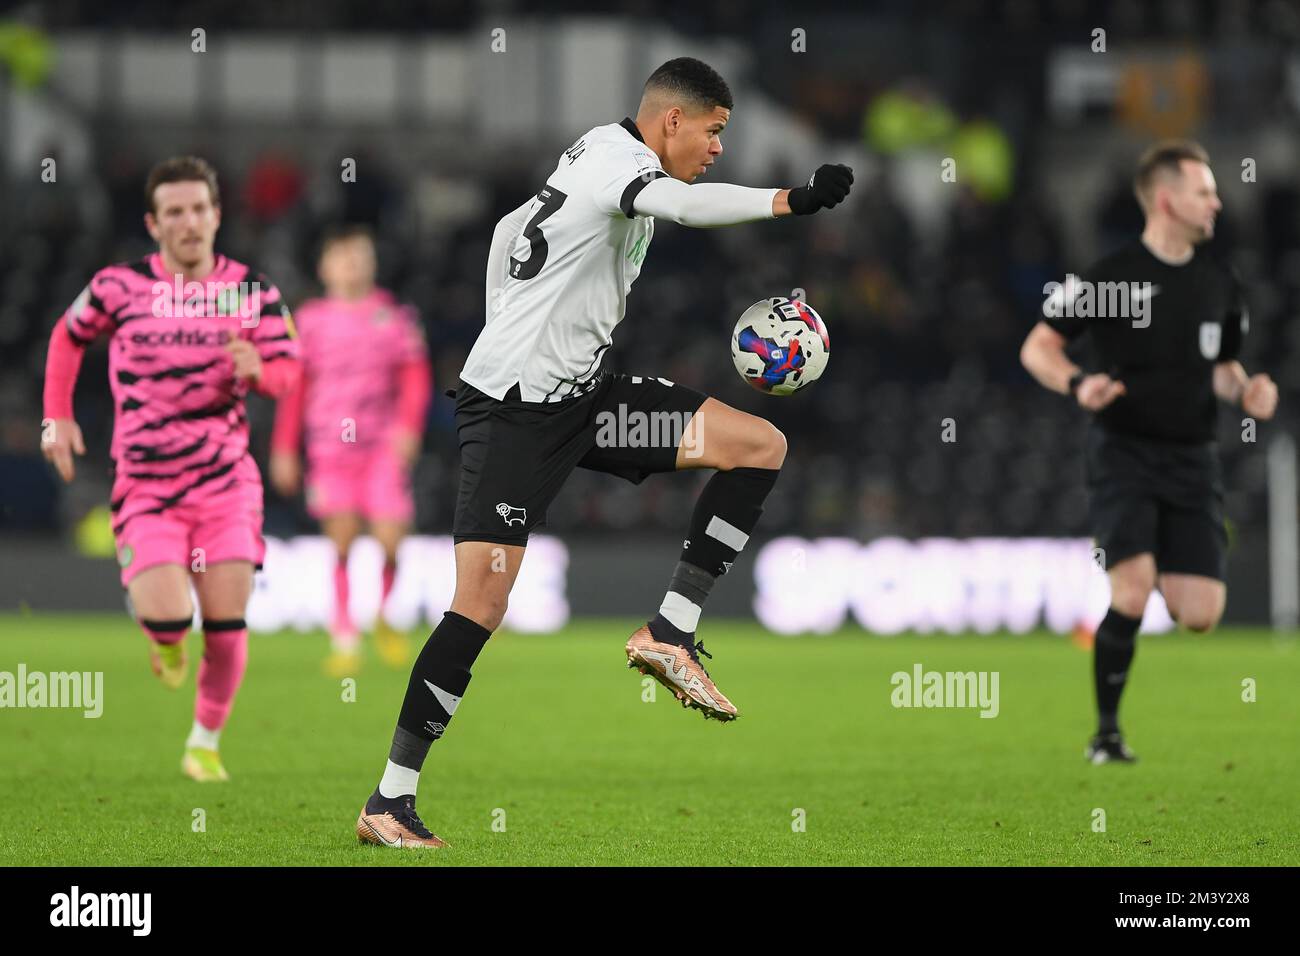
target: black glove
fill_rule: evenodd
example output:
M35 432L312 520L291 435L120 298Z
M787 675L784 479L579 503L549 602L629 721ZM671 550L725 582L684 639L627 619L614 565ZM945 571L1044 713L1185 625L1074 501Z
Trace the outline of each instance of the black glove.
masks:
M817 169L806 186L790 189L788 200L792 213L796 215L806 215L814 213L822 208L832 208L847 197L853 180L853 174L850 167L840 164L826 164Z

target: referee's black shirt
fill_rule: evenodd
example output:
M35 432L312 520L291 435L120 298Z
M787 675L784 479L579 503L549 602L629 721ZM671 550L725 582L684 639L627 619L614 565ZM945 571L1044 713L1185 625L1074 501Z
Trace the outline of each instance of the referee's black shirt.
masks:
M1094 416L1108 432L1169 442L1204 443L1215 439L1217 407L1213 386L1214 364L1237 358L1248 326L1248 315L1240 284L1233 270L1202 251L1183 264L1173 266L1155 257L1139 238L1100 260L1079 277L1080 283L1066 284L1069 306L1059 296L1045 307L1047 324L1071 341L1085 335L1090 355L1081 363L1085 372L1105 372L1126 385L1126 393ZM1146 317L1138 317L1137 303L1144 300ZM1088 315L1062 314L1073 306ZM1080 293L1092 293L1091 306Z

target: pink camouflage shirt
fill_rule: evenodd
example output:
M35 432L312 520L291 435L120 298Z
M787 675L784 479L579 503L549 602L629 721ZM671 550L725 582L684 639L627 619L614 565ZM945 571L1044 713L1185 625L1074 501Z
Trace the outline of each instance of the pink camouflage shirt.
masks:
M84 348L101 336L109 337L109 376L116 411L111 450L115 470L111 504L116 534L137 514L161 514L174 507L192 505L246 483L257 483L260 497L260 477L249 453L249 432L244 400L251 386L235 379L233 360L224 347L238 337L254 343L264 364L257 391L275 397L296 384L299 347L293 321L276 287L245 264L217 254L213 272L202 280L183 285L180 277L167 275L159 253L137 261L109 266L98 271L61 319L71 344Z

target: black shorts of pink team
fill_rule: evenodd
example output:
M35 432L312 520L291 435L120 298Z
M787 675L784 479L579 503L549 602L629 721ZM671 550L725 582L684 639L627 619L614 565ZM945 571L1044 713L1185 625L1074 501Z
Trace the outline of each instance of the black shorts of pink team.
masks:
M455 417L461 456L460 481L453 527L453 540L525 545L531 532L544 523L548 507L575 467L606 473L640 484L648 475L676 471L677 444L699 441L699 432L689 430L691 419L708 397L699 391L655 377L601 373L582 394L557 402L523 402L516 384L500 402L463 381L457 388Z
M1090 427L1085 445L1090 528L1108 569L1126 559L1146 552L1154 555L1158 572L1189 574L1225 580L1228 538L1224 515L1222 470L1215 442L1181 443L1120 434L1095 424Z

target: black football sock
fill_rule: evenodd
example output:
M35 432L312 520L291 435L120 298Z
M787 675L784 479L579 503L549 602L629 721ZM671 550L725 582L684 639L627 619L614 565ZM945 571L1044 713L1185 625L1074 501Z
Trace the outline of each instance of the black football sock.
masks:
M470 681L471 667L492 633L475 622L452 611L448 611L425 644L414 665L397 723L389 758L392 765L419 773L431 743L443 735Z
M716 579L727 572L746 543L762 512L762 506L780 474L779 469L747 468L716 472L706 484L694 509L688 535L659 612L649 625L654 639L667 643L692 644L699 616Z
M762 506L780 474L780 470L748 467L716 472L703 489L694 510L687 538L679 559L702 569L715 578L728 572L738 553L744 547L762 512Z
M652 635L656 641L689 647L695 645L694 632L686 632L675 625L660 612L649 622L648 626Z
M1128 617L1111 607L1097 629L1094 644L1094 674L1097 706L1099 716L1098 735L1119 733L1118 714L1119 705L1135 650L1135 639L1141 619Z
M680 559L671 577L669 587L659 612L649 624L652 635L660 642L692 646L694 642L694 634L700 613L717 578L703 569Z

